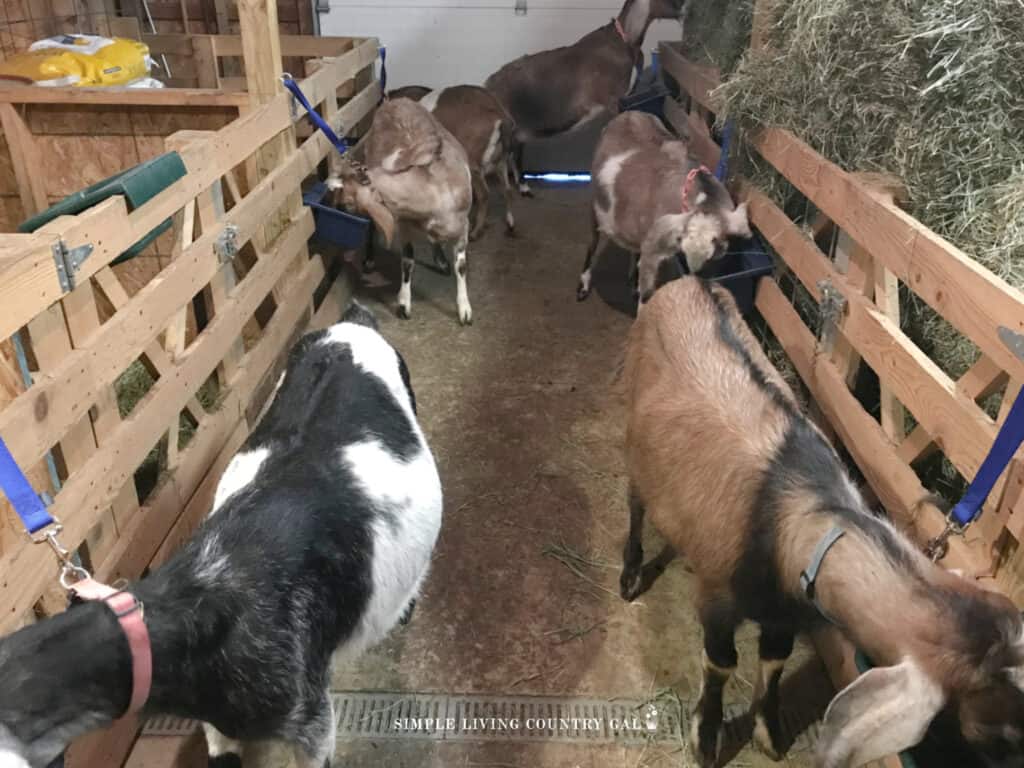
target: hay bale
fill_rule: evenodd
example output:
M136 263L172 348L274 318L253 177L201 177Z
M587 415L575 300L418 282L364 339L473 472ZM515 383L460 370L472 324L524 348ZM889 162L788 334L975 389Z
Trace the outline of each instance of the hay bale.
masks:
M959 0L794 0L776 5L768 14L767 47L746 53L715 95L723 116L733 116L747 129L767 124L787 128L846 169L890 172L905 180L910 194L909 212L1011 284L1024 288L1024 104L1019 85L1024 66L1024 17L1019 0L978 0L970 5ZM950 375L960 376L978 356L975 348L918 301L906 314L906 330ZM788 190L762 168L752 167L747 171L785 204Z
M723 75L731 74L749 45L754 0L688 0L683 23L682 52L692 61L717 66Z

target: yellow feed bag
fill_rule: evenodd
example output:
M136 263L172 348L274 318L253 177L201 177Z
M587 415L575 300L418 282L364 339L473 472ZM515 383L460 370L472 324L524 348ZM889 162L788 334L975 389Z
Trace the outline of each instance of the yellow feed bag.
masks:
M148 76L151 62L148 46L138 41L120 38L107 38L89 35L62 35L36 42L25 52L11 56L0 64L0 80L10 80L45 86L116 86L125 85Z

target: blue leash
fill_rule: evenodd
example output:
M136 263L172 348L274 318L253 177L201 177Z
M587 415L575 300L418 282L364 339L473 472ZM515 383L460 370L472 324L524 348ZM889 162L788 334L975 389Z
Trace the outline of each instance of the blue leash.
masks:
M345 139L338 137L330 125L314 110L296 82L288 75L282 75L281 80L285 87L291 92L293 96L304 108L312 121L328 138L341 155L347 152L349 147Z
M30 536L34 537L39 532L56 523L55 519L51 516L41 498L35 491L17 464L1 436L0 439L0 488L21 520Z
M996 482L1008 465L1016 452L1024 441L1024 389L1022 389L1010 410L989 452L961 500L952 510L951 517L959 526L965 527L977 519L985 502Z

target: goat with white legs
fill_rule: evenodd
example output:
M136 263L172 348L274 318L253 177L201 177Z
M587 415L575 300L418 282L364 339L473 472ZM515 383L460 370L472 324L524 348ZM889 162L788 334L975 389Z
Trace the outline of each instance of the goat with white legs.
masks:
M377 333L369 311L354 305L337 326L305 335L291 351L284 377L269 409L227 469L218 486L213 511L192 539L162 567L128 588L140 605L151 652L152 684L142 714L169 714L206 723L211 761L259 747L267 741L284 742L294 750L299 768L324 768L334 753L335 723L328 691L333 655L351 658L378 641L410 611L426 574L442 516L442 492L435 464L418 423L409 375L401 356ZM0 639L0 768L43 768L75 737L106 725L126 711L133 691L135 651L112 608L90 601Z
M489 197L488 179L497 179L504 191L506 228L509 235L515 231L515 221L512 209L513 195L511 173L511 164L514 136L514 122L495 96L481 86L459 85L433 90L420 86L409 86L389 92L388 98L411 98L426 107L449 132L459 140L467 154L471 170L474 199L470 240L475 240L483 231L486 221Z
M1024 630L1019 610L1007 599L932 563L896 528L870 512L829 442L802 412L782 377L770 364L727 290L690 276L659 287L640 312L628 339L623 381L627 402L626 458L630 481L629 526L621 583L622 597L632 600L649 587L653 579L643 561L641 534L645 515L678 553L683 553L696 576L697 608L704 632L704 686L692 721L691 747L701 768L717 765L723 714L723 688L738 665L733 633L745 619L760 624L760 673L752 703L756 742L776 759L782 754L778 684L796 632L830 619L879 666L865 673L832 700L820 732L817 763L825 768L855 767L917 744L941 710L953 717L967 743L993 768L1019 768L1024 762Z
M423 106L407 98L395 98L387 101L376 110L370 131L364 142L364 164L358 164L345 156L339 166L339 176L328 179L328 187L334 190L335 205L371 216L388 244L395 242L402 251L401 286L398 297L398 315L404 318L411 317L411 283L414 266L413 237L422 236L443 249L454 268L457 290L458 319L463 325L472 323L472 313L467 290L469 215L473 198L471 173L466 152L457 139Z
M577 299L581 301L589 296L593 265L611 241L633 254L638 254L654 225L666 216L677 214L672 226L679 232L678 242L687 262L695 271L711 260L724 255L730 237L750 237L746 204L736 205L723 184L689 155L687 143L674 137L655 116L638 112L626 112L613 119L603 131L595 153L592 169L592 237L577 287Z
M609 23L590 33L571 45L522 57L504 66L487 79L485 87L495 95L512 117L516 126L516 175L521 178L523 142L571 131L601 116L618 114L620 100L628 93L635 66L643 60L642 47L647 30L653 20L680 17L683 12L684 0L626 0L618 16ZM522 184L521 191L528 195L529 189Z

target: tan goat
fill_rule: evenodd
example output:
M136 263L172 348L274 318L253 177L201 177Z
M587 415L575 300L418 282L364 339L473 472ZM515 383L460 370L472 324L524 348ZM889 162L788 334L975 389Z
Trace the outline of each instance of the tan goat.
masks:
M888 522L870 513L830 444L801 412L792 393L763 353L728 292L691 276L660 286L641 311L629 337L623 380L628 406L626 455L630 480L630 526L621 581L622 597L632 600L654 580L643 565L640 537L645 514L676 550L686 556L697 577L697 609L704 631L704 681L691 729L691 747L701 766L716 765L720 745L723 688L738 663L733 633L744 619L760 624L760 668L752 705L757 743L774 758L780 754L779 681L796 633L828 618L878 664L834 697L820 732L818 763L826 768L854 767L917 744L940 709L953 714L966 741L993 766L1021 766L1024 735L1024 631L1019 611L1010 601L934 564Z
M414 267L413 236L419 234L446 250L454 269L457 286L457 308L459 321L464 325L473 322L466 281L469 214L472 202L471 176L466 153L462 146L427 109L406 97L385 101L376 111L370 132L364 143L364 165L348 160L338 164L339 175L328 180L328 187L335 190L335 204L371 216L389 245L395 239L402 250L402 280L398 298L398 314L405 319L411 316L411 280Z

